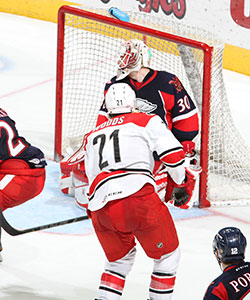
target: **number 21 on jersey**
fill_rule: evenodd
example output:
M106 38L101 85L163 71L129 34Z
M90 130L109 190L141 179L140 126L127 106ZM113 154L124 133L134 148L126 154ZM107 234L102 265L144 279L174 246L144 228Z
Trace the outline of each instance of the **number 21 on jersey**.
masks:
M104 134L100 134L96 136L93 140L93 145L99 145L99 152L98 150L99 156L99 163L98 163L100 170L101 170L109 165L109 163L108 161L103 159L103 152L106 142L107 144L107 139L112 140L113 142L113 150L114 160L116 163L121 161L120 151L119 140L119 129L115 129L110 135L111 136L107 136Z

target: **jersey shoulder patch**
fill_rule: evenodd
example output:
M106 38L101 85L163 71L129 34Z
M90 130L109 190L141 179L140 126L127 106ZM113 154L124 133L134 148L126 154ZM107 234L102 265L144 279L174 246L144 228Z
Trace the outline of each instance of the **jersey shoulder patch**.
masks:
M183 89L183 88L182 84L177 76L174 76L169 82L169 84L172 84L175 88L177 92L178 93L182 91Z

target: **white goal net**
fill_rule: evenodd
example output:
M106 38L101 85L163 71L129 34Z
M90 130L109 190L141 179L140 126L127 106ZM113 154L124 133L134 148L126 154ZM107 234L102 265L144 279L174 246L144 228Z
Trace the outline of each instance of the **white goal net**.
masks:
M99 109L103 100L103 95L105 83L116 74L118 50L122 41L136 38L137 39L145 40L152 53L151 68L158 70L164 70L177 75L188 92L197 104L200 114L201 132L196 141L196 148L203 170L200 182L200 207L208 206L209 201L212 205L237 204L250 204L250 150L233 124L222 75L223 43L215 39L213 35L200 29L189 26L184 27L159 16L155 17L142 13L130 13L130 23L137 24L128 28L122 22L106 17L97 17L75 8L63 7L59 15L58 46L57 97L55 144L55 158L70 154L80 146L83 135L92 129L95 125ZM201 49L198 43L207 45L211 54L210 58L206 59L206 48ZM136 25L145 28L144 32L138 31ZM152 34L152 29L157 29L158 34ZM170 37L163 36L166 32Z

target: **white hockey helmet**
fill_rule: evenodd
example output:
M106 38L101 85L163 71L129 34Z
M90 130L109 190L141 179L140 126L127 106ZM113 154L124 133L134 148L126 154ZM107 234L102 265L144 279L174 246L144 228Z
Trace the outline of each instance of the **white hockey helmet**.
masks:
M117 64L118 64L117 76L117 80L120 80L124 78L132 72L134 71L138 71L143 67L149 67L151 58L151 53L149 49L144 42L136 39L133 39L122 43L119 53L119 56Z
M105 103L109 114L117 114L128 113L136 111L136 95L132 88L127 84L125 83L116 83L112 85L111 85L108 90L105 97Z

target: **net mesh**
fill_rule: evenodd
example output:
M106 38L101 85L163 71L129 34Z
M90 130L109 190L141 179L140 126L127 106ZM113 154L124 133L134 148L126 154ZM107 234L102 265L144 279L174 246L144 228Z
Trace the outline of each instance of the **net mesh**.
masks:
M203 60L204 52L191 46L181 45L175 42L140 34L135 32L111 25L66 13L65 20L64 47L63 105L62 130L62 151L64 155L70 154L80 146L83 135L92 129L95 125L99 109L102 103L105 83L116 74L117 69L118 51L123 40L135 39L145 40L152 53L151 68L158 70L164 70L177 75L188 92L196 103L201 115L202 111ZM238 132L233 123L223 81L222 64L224 44L209 32L187 25L183 29L181 25L157 16L155 18L147 14L133 12L129 13L131 22L180 36L204 42L214 47L212 59L211 94L209 126L208 165L207 190L208 200L214 205L233 204L250 204L250 153L249 148ZM200 134L196 139L196 146L198 154L200 149ZM106 14L102 10L97 13Z

